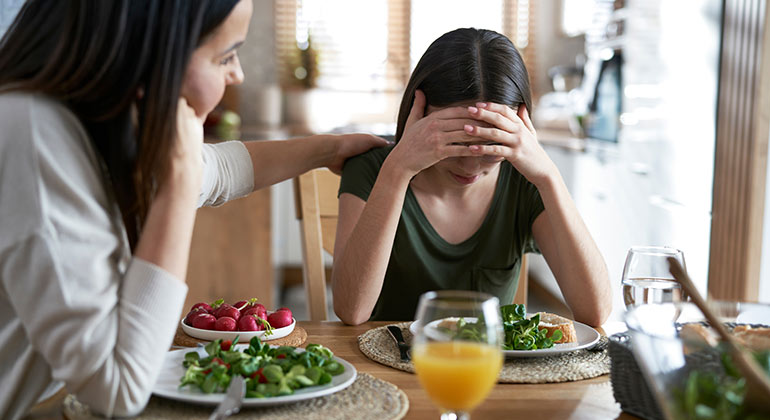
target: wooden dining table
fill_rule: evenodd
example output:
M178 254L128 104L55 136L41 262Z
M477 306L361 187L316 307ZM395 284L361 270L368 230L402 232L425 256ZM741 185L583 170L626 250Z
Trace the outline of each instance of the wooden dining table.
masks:
M619 405L613 398L609 375L604 375L598 378L571 382L544 384L497 384L485 401L470 414L473 420L489 419L498 420L514 418L543 420L550 419L584 419L588 420L615 419L639 419L632 415L622 412ZM392 322L369 322L356 326L347 326L339 322L299 322L308 334L307 343L317 343L327 346L338 356L352 363L359 372L365 372L395 385L405 392L409 400L409 411L404 419L430 419L439 417L438 411L419 384L416 375L383 365L369 359L359 350L357 337L372 328L390 324Z
M632 415L622 412L619 405L613 398L609 375L604 375L596 378L571 382L540 384L497 384L483 403L470 414L474 420L492 419L497 420L514 418L544 420L549 419L595 420L610 419L639 419ZM299 321L298 325L302 326L308 334L305 344L314 343L321 344L329 348L338 356L353 364L359 372L364 372L396 385L407 395L410 407L404 419L424 419L439 418L439 413L418 382L416 375L383 365L369 359L359 350L357 337L370 329L389 324L389 322L369 322L356 326L348 326L338 322L321 322ZM66 393L62 392L35 407L25 419L31 420L50 419L62 419L61 403Z

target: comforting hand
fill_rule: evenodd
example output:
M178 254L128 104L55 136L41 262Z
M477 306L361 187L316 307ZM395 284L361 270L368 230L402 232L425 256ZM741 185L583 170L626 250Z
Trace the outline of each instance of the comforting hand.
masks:
M490 155L503 157L507 160L525 177L536 186L554 174L558 174L558 170L545 151L537 141L536 134L525 105L521 105L516 111L505 105L490 103L477 103L475 107L468 107L466 112L474 119L491 124L493 127L483 127L469 124L464 126L464 131L477 140L482 139L500 144L478 145L473 145L468 148L476 155Z
M171 183L176 186L184 185L185 189L198 193L202 180L202 166L203 120L197 116L194 109L190 106L185 98L180 98L178 102L176 124L176 137L171 147L169 164L165 179L165 183Z
M357 134L336 135L331 138L336 142L334 149L335 151L331 162L326 166L333 172L337 174L341 174L345 160L351 157L365 152L374 147L380 147L388 145L388 141L382 138L369 134L355 133Z
M455 144L477 141L476 137L465 132L463 127L467 125L474 125L480 122L468 117L468 112L465 107L450 107L441 109L424 116L426 101L425 95L417 89L410 114L406 122L403 135L387 159L398 164L410 177L442 160L450 157L475 156L479 153L471 150L465 144Z

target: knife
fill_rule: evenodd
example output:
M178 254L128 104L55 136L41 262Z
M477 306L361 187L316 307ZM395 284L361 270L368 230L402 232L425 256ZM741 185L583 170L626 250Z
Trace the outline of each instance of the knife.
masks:
M405 341L400 328L394 325L390 325L386 327L390 334L395 340L400 353L400 357L402 362L410 362L410 355L409 353L410 347Z
M245 392L244 378L240 375L235 375L231 380L225 398L218 406L208 419L211 420L220 420L238 412L240 410Z

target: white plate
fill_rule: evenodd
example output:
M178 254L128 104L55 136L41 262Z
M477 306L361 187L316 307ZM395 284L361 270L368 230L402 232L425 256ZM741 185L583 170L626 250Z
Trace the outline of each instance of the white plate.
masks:
M248 343L254 336L258 336L263 342L284 337L290 334L294 329L296 325L296 320L292 317L292 323L287 327L273 329L272 334L267 336L265 335L265 331L224 331L210 330L195 328L184 323L184 320L180 321L183 331L190 336L200 339L212 341L217 339L232 340L239 335L239 343Z
M218 405L225 397L226 393L205 394L196 387L188 385L181 389L179 388L180 380L186 371L182 364L185 354L191 351L198 351L202 358L207 356L205 349L201 347L169 351L166 356L157 381L153 390L153 394L169 399L204 405ZM334 360L344 366L345 372L332 377L332 382L328 384L298 389L291 395L265 398L244 398L243 406L251 407L279 405L319 397L337 392L351 385L357 377L357 372L354 366L348 362L335 356ZM242 351L248 345L238 345L235 347ZM304 352L303 348L297 348L297 352Z
M578 342L554 344L553 347L547 349L525 350L503 350L503 354L507 357L521 358L544 357L553 356L591 347L597 343L601 337L599 332L587 325L573 320ZM409 329L413 336L416 334L416 321L409 325ZM475 322L475 318L469 317L465 317L470 322ZM441 321L434 321L429 324L437 323ZM534 315L530 314L528 318Z

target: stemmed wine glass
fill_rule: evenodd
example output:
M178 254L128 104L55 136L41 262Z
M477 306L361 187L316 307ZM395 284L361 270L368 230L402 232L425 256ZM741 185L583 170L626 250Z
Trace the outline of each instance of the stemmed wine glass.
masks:
M688 300L681 287L669 271L669 264L666 258L675 257L686 271L685 259L682 251L671 247L663 247L645 246L643 247L632 247L628 252L622 276L622 283L624 302L627 309L644 304L668 303Z
M420 297L416 317L416 329L412 357L418 379L432 401L442 412L441 419L469 419L469 412L483 401L496 383L503 359L502 348L502 326L499 309L499 299L488 294L470 291L435 291L425 293Z

